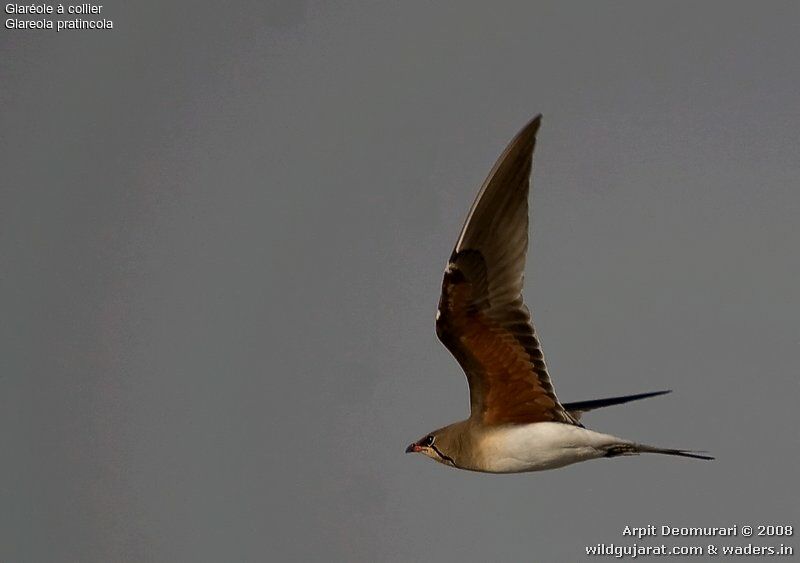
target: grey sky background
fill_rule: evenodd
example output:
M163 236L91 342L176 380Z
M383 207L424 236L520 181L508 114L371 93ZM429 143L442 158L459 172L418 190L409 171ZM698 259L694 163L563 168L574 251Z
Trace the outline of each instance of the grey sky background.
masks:
M104 2L114 31L65 33L0 30L0 351L0 558L3 562L150 561L582 561L585 544L631 542L620 535L624 525L711 526L772 523L797 525L798 420L800 143L800 5L793 3L515 2L145 2ZM719 459L710 463L656 456L590 462L552 472L497 476L456 471L402 451L425 432L468 415L467 388L459 367L435 338L433 322L443 267L477 189L507 141L531 116L544 113L535 162L531 244L525 289L560 399L570 401L668 388L674 394L596 413L585 420L590 427L656 445L709 450ZM638 544L707 545L706 539L652 538Z

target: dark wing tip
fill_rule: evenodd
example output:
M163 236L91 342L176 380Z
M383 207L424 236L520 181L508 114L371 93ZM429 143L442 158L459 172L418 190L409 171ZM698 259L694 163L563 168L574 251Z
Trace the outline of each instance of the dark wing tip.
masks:
M576 415L580 416L580 414L600 408L623 404L643 399L664 395L672 392L671 389L651 392L641 393L632 395L612 397L607 398L576 402L564 403L563 405L566 410Z
M668 394L673 392L673 390L658 390L660 391L648 392L630 396L631 400L636 400L648 398L663 395Z
M542 114L538 114L528 122L519 132L509 145L514 146L521 144L523 146L529 143L533 143L540 127L542 118Z
M542 114L540 113L533 117L523 129L532 128L534 133L537 131L541 124Z
M538 114L527 123L511 140L495 163L474 201L463 227L454 249L454 254L464 248L464 243L474 243L475 248L480 249L479 238L484 243L491 243L492 234L486 229L497 222L497 217L504 217L524 207L525 213L524 218L520 218L517 225L527 239L527 201L534 148L536 144L536 136L541 123L542 115Z

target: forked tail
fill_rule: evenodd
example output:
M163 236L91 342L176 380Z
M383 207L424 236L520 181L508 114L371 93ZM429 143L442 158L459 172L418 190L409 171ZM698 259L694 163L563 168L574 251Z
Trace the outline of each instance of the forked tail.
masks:
M705 452L686 450L662 448L638 444L637 445L639 452L664 454L706 460L714 460L715 458L704 454Z
M714 460L715 458L698 451L661 448L642 444L629 443L625 444L617 444L609 447L606 451L605 457L613 457L631 455L637 455L641 453L654 453L692 458L706 460Z

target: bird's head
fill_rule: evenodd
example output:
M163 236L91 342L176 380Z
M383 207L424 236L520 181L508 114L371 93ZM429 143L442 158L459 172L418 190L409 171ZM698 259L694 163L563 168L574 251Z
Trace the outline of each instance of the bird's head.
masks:
M430 458L438 462L455 467L457 466L455 461L456 453L455 444L447 427L428 434L410 445L405 449L406 453L421 453Z

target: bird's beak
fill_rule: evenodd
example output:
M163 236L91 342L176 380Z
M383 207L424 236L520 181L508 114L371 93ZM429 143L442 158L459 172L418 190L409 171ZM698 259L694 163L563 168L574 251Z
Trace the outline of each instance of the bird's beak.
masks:
M415 453L421 451L421 448L416 443L412 443L406 448L405 452L408 453Z

